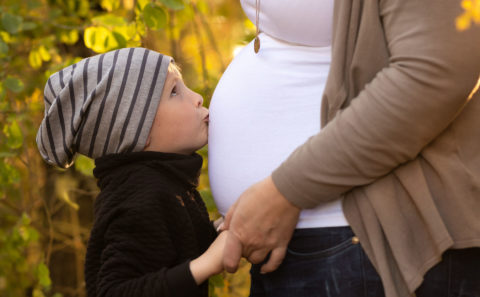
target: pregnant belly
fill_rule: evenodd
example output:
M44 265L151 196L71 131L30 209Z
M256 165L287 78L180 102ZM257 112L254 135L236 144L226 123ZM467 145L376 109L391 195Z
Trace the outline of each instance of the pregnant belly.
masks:
M209 148L209 175L211 190L220 213L225 214L241 193L252 184L268 176L297 147L320 130L320 105L329 65L329 48L314 48L285 46L272 39L262 38L262 50L258 56L254 54L250 44L234 59L221 79L216 89L210 105Z

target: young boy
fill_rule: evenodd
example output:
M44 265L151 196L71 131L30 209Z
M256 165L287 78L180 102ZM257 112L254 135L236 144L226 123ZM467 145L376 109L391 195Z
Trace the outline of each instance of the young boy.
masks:
M203 98L185 86L179 72L171 58L143 48L126 48L87 58L52 75L45 86L45 115L37 135L37 145L42 156L48 163L64 168L70 167L77 152L94 158L96 166L94 173L101 191L95 203L95 220L87 248L85 275L88 296L133 296L208 296L208 277L223 270L222 259L225 236L225 231L214 241L216 233L196 187L203 160L195 151L207 144L208 110L202 106Z

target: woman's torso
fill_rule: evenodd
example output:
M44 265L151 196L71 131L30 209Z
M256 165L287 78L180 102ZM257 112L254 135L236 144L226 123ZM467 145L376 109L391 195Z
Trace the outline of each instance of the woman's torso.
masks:
M252 43L248 44L234 59L222 77L214 93L210 107L209 151L209 171L211 188L219 211L224 214L244 190L254 183L268 176L295 148L320 131L320 104L330 65L331 28L333 11L333 0L318 1L314 0L294 2L281 0L261 0L259 21L261 46L258 54L254 53ZM302 228L347 225L341 206L341 200L309 210L303 210L297 227ZM255 24L255 0L241 0L242 6L250 20Z

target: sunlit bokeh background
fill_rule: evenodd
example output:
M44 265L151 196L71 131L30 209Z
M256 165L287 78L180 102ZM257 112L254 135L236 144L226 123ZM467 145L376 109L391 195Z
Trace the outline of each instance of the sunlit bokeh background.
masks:
M36 296L86 296L83 272L86 244L93 221L93 203L98 191L95 180L92 175L93 161L85 157L79 157L72 168L61 170L45 165L36 150L35 135L44 112L43 87L49 75L83 58L119 48L141 46L172 56L181 67L186 84L203 95L207 107L218 80L236 51L252 39L254 27L245 17L238 1L218 0L98 0L0 0L0 166L0 297ZM247 296L249 286L248 265L244 262L236 275L225 274L212 278L210 285L211 296ZM206 160L207 152L207 147L200 152L205 159L199 188L213 220L218 215L209 190Z
M49 75L83 58L118 48L140 46L156 50L173 57L181 67L186 84L203 95L207 107L218 80L235 53L253 37L255 28L246 18L237 0L0 0L0 237L0 297L32 296L37 297L49 296L60 297L86 296L83 272L85 249L93 219L93 203L98 191L92 173L93 161L80 156L73 167L67 170L60 170L46 165L39 156L35 142L35 135L44 112L43 87ZM249 285L248 264L243 261L239 272L233 275L224 273L210 280L210 296L248 296ZM474 23L480 24L480 0L458 0L465 12L451 23L460 31L468 29ZM213 220L218 216L209 188L207 172L207 147L200 152L205 159L199 188Z

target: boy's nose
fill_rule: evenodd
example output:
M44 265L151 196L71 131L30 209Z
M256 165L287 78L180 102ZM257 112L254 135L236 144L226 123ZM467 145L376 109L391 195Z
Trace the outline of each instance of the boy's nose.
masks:
M203 97L199 94L195 92L195 99L196 105L197 107L201 107L203 104Z

